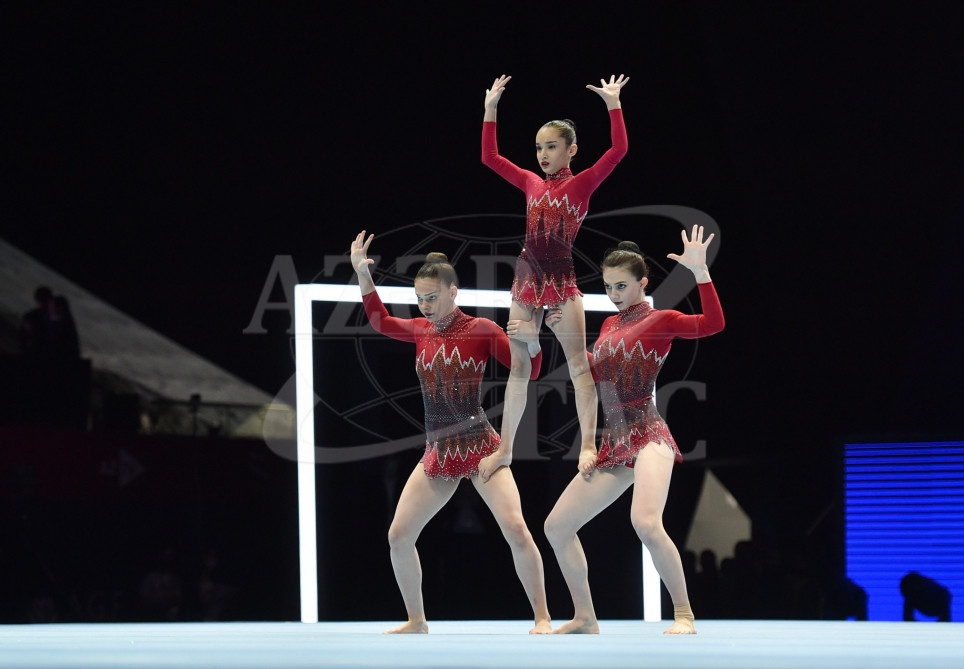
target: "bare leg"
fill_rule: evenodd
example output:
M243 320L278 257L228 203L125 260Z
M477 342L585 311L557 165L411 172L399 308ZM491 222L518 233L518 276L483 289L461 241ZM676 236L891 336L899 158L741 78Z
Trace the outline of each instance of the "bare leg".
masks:
M492 474L488 481L483 484L477 475L471 479L482 498L492 512L511 549L516 571L532 607L535 624L529 634L543 634L551 632L551 619L548 611L542 557L527 527L522 513L520 497L516 483L509 468L503 467Z
M441 478L431 479L425 475L423 467L420 462L415 468L402 491L388 535L392 565L408 616L408 621L400 626L386 631L386 633L428 633L428 628L421 591L422 572L415 544L421 532L430 519L440 510L456 491L459 481L446 480Z
M688 594L681 559L677 548L663 527L662 518L674 464L672 449L665 443L651 443L640 451L634 467L635 480L631 510L631 519L633 526L644 545L649 549L656 568L674 603L674 623L664 632L668 634L696 634L693 617L689 607Z
M510 338L511 366L505 389L501 435L501 444L497 451L486 457L480 465L483 483L498 467L510 465L513 451L515 437L527 404L527 391L531 368L531 362L527 345L519 340ZM537 330L541 325L543 314L542 309L532 310L514 301L510 305L509 320L520 320L531 321L535 316Z
M581 474L577 474L560 496L545 522L546 535L554 551L573 600L574 616L572 620L555 629L553 633L599 633L598 621L594 611L588 579L588 563L576 532L587 522L614 502L633 482L633 472L627 467L617 467L610 470L595 470L588 480Z
M586 326L582 298L578 296L561 305L561 318L552 328L565 353L574 390L576 407L581 433L581 450L595 452L595 443L597 416L597 397L595 384L592 378L586 351Z

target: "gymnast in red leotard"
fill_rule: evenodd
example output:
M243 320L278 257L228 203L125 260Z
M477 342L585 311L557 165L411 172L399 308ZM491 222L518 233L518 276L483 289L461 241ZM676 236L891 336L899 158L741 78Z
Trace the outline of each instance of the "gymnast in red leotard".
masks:
M373 237L361 232L351 244L351 261L359 280L365 312L376 331L395 339L416 344L415 370L421 385L425 411L426 448L421 461L409 477L403 489L389 531L391 562L408 615L408 621L388 633L426 633L428 628L421 591L421 568L415 544L423 528L454 494L463 477L470 480L492 512L511 549L516 570L532 606L536 624L529 633L550 633L551 622L547 607L542 558L523 517L519 492L510 468L502 467L484 483L478 475L479 461L499 448L500 438L488 420L481 404L482 382L489 357L494 357L507 368L512 363L508 335L490 319L467 316L455 304L458 282L455 271L443 253L428 254L413 283L422 317L410 319L391 316L380 300L370 272L371 259L366 256ZM519 324L517 340L530 355L533 378L539 375L542 355L534 325Z
M655 406L654 391L656 377L670 351L673 339L707 337L724 329L723 312L706 264L706 248L715 236L711 234L704 242L702 226L694 226L690 239L683 230L684 253L667 255L694 273L698 285L703 314L685 314L675 310L652 309L645 299L648 270L637 245L626 241L607 253L602 263L604 288L620 312L604 320L598 339L589 355L593 375L598 383L605 421L598 454L594 446L581 450L577 474L562 493L545 522L545 533L553 548L574 602L574 618L556 629L555 633L598 633L599 628L590 593L586 557L576 532L632 486L631 521L643 544L649 549L658 572L674 603L674 622L665 632L669 634L691 634L696 632L679 551L661 524L674 464L683 460L668 427ZM551 310L545 320L550 329L559 321L558 310Z
M559 307L561 318L553 331L564 350L574 391L583 447L594 445L597 397L586 357L586 326L581 293L577 285L572 256L573 243L588 210L590 196L627 153L628 144L619 95L629 78L622 75L601 81L601 87L587 86L605 101L610 117L612 145L594 165L573 176L569 163L577 152L575 125L569 119L549 121L536 134L536 156L542 171L541 175L521 168L499 155L496 137L497 106L510 78L504 75L495 80L485 94L482 139L482 162L506 180L524 192L528 204L524 246L517 260L507 332L522 322L534 321L536 332L541 328L544 307ZM512 365L506 387L500 448L482 461L478 470L484 480L500 467L511 462L514 438L526 405L529 364L525 346L513 339Z

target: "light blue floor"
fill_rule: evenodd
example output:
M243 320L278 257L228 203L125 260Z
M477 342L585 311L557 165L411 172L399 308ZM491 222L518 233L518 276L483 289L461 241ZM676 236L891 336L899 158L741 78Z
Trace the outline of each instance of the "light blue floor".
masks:
M699 622L696 636L670 636L661 634L668 624L637 621L602 621L600 636L528 636L531 621L435 621L429 635L403 636L381 634L398 621L353 623L214 623L14 625L0 626L0 666L21 669L56 669L133 667L193 669L236 668L278 669L308 667L320 669L414 668L427 669L514 668L588 669L665 667L675 669L811 669L945 669L964 666L964 627L957 623L920 623L703 620Z

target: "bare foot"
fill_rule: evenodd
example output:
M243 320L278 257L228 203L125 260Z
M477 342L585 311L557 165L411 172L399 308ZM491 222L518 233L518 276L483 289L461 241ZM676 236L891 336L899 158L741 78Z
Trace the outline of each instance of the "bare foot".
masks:
M551 620L547 619L537 620L534 627L529 631L529 634L550 634L553 632L551 624Z
M684 619L682 620L676 620L669 628L664 631L664 634L695 634L697 633L693 622L689 620Z
M383 632L386 634L427 634L429 629L426 621L417 622L415 621L409 621L397 627Z
M598 623L595 619L589 620L574 619L553 630L552 634L599 634L599 628Z

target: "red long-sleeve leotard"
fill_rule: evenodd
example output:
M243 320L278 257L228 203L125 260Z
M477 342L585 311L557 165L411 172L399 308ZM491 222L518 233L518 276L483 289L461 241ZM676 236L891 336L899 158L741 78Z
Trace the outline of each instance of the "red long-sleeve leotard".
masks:
M468 316L457 308L450 315L435 323L421 317L408 319L391 316L375 291L363 296L365 312L375 330L397 340L416 343L415 369L421 386L425 412L426 447L422 462L427 476L455 479L477 475L479 460L495 451L500 443L500 437L489 422L481 405L482 382L488 357L493 356L507 368L511 363L510 343L505 332L489 319ZM532 359L531 379L537 379L541 369L542 352Z
M673 310L656 310L645 301L606 319L590 355L590 361L604 413L604 426L597 457L597 466L607 468L619 465L632 466L638 452L649 443L665 442L673 449L677 463L682 461L682 456L665 421L657 410L653 395L656 378L670 350L673 339L677 337L691 339L709 336L722 330L724 326L723 312L713 283L698 283L703 314L689 315Z
M521 168L499 155L496 136L496 122L484 120L482 135L482 162L525 193L527 204L526 236L523 249L518 258L512 288L512 298L527 307L558 305L581 293L577 286L572 256L573 243L588 210L590 196L628 152L628 140L621 108L610 112L612 145L593 166L574 175L566 168L545 177Z

